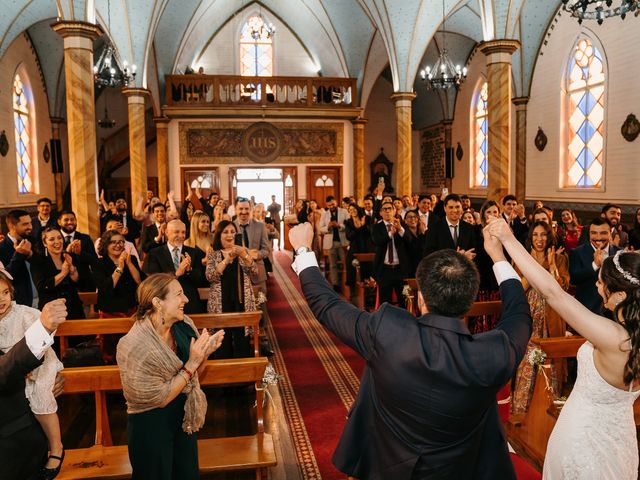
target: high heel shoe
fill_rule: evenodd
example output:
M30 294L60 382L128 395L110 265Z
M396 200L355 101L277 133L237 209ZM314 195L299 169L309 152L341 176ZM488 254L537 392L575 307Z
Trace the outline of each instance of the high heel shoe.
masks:
M37 477L38 480L52 480L59 474L63 462L65 457L65 450L64 447L61 456L50 455L49 459L59 460L59 465L55 468L49 468L43 467L39 473Z

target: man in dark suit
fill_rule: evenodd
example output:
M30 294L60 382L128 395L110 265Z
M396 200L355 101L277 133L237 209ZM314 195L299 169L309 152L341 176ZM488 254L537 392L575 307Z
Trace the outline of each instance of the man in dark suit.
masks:
M117 219L123 224L125 239L131 242L135 242L136 239L140 237L141 227L140 222L134 219L127 209L128 208L126 200L123 198L119 198L115 200L115 205L117 213L115 214L108 212L102 220L105 224L109 219Z
M158 203L153 206L153 215L155 219L155 223L146 226L142 231L140 242L141 249L144 253L148 253L152 249L166 244L166 208L163 203Z
M460 198L457 194L448 194L444 201L445 217L441 220L434 224L426 231L424 257L436 251L446 249L451 249L456 250L466 256L472 261L475 257L476 236L474 228L466 222L461 221L462 213L462 206Z
M514 234L515 237L524 245L528 237L529 227L529 223L526 217L524 204L518 203L516 195L508 194L502 200L503 211L502 216L509 225Z
M94 264L97 260L97 255L94 247L94 243L90 236L77 231L77 219L75 213L69 210L62 210L58 218L58 222L63 238L65 250L76 255L78 259L78 271L79 275L78 290L82 292L91 292L96 290L96 285L93 278L92 269Z
M375 250L375 255L373 269L373 276L378 286L379 303L392 302L392 292L395 291L399 306L404 306L404 298L402 294L408 263L404 241L405 230L400 221L395 215L395 209L392 202L386 202L381 205L380 213L382 220L371 227L371 235Z
M599 315L603 315L603 305L602 298L598 293L596 284L601 266L604 259L618 251L619 247L611 245L611 229L609 224L605 219L596 218L589 224L589 242L578 246L569 253L569 265L570 281L576 288L575 298L591 311Z
M202 266L203 257L199 250L183 245L186 237L186 227L182 221L176 219L169 222L166 228L168 242L164 245L150 250L144 263L143 269L146 274L161 273L170 273L175 275L189 301L183 311L188 314L199 313L204 313L206 310L199 296L198 288L207 286Z
M48 198L44 197L37 200L37 209L38 213L32 220L32 236L36 241L40 241L42 231L49 227L57 227L56 217L52 213L52 201Z
M20 480L29 479L43 467L47 459L48 446L46 437L31 410L25 394L25 376L42 363L45 351L53 344L53 333L66 318L66 307L63 299L58 299L45 305L38 320L26 330L24 338L17 343L6 354L0 351L0 477L4 480ZM63 381L59 380L54 387L54 394L61 394Z
M431 200L430 195L423 194L418 197L418 202L416 212L418 213L419 219L418 217L419 223L423 225L422 231L426 232L430 228L438 222L438 217L431 212Z
M38 304L34 299L34 293L37 297L37 292L34 287L30 271L29 260L33 254L31 241L32 225L32 221L27 211L21 210L11 210L6 217L6 222L8 229L8 233L5 238L0 244L0 261L4 264L5 268L13 277L13 284L15 291L14 300L19 304L31 307Z
M416 318L404 310L386 304L372 314L362 311L340 298L326 282L318 268L315 256L310 250L313 234L311 226L305 223L290 230L290 241L297 254L293 267L299 275L303 293L318 321L367 360L359 392L332 460L340 471L360 479L427 480L432 479L515 480L504 431L499 418L495 395L514 374L524 354L532 331L529 307L519 278L504 256L501 244L489 234L485 235L485 248L495 263L494 271L499 282L503 307L501 318L495 330L472 336L462 318L475 301L479 283L478 274L473 262L460 253L449 250L441 251L422 260L417 271L418 299L423 316Z

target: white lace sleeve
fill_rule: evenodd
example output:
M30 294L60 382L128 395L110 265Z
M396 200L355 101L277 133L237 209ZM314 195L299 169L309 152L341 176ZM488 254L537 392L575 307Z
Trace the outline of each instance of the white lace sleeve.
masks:
M25 393L30 405L31 410L35 414L48 414L57 412L57 403L52 391L57 373L63 369L63 365L58 359L52 348L48 348L45 352L43 364L39 367L32 371L26 382Z

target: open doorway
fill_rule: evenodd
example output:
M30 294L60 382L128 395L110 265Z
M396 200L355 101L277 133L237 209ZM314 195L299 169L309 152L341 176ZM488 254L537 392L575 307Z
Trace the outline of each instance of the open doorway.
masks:
M272 202L272 195L275 195L275 201L282 206L284 202L284 187L283 170L276 168L240 168L236 170L236 196L242 196L250 199L253 197L256 204L263 203L266 209Z

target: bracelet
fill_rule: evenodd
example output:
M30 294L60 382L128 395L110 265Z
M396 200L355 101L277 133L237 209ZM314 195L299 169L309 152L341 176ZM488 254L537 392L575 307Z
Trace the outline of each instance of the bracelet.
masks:
M120 275L122 275L123 271L122 269L118 268L117 267L114 271Z
M184 366L180 369L181 372L185 372L189 377L189 379L190 381L193 376L193 372L192 372Z
M178 371L178 375L185 380L186 384L189 384L190 380L190 379L186 373L181 369L182 370Z

